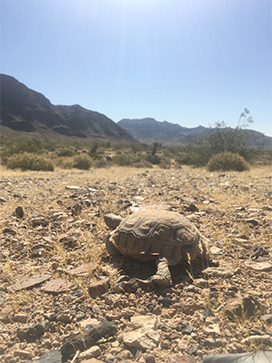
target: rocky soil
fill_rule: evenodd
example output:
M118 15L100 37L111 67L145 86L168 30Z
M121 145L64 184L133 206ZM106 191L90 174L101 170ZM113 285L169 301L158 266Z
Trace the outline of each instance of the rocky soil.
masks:
M63 360L77 362L170 362L202 362L202 358L211 354L237 353L272 349L272 169L260 168L241 173L210 173L202 169L185 168L177 170L109 168L88 171L22 172L1 171L0 196L1 211L0 220L1 239L0 272L0 359L4 362L43 362L47 356L49 362L59 362L62 354ZM173 285L167 288L152 285L147 279L156 271L155 263L117 257L112 259L105 250L105 239L109 232L102 216L110 212L126 215L150 204L181 213L194 223L208 240L211 258L202 265L192 264L171 267Z

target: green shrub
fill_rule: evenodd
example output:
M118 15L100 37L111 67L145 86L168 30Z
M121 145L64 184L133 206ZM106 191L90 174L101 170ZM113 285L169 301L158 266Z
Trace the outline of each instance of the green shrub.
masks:
M10 141L9 145L6 145L5 150L0 153L4 156L12 156L12 155L26 152L29 153L34 153L41 154L43 151L42 143L40 140L30 139L17 139L15 143L14 140L10 140Z
M116 164L122 166L127 166L132 164L132 159L130 155L126 154L120 154L122 155L117 155L113 156L112 161Z
M86 154L82 154L84 155L79 155L75 156L74 160L74 164L73 166L74 168L88 170L92 165L92 159Z
M239 171L249 170L250 168L249 164L246 161L241 155L232 153L230 152L224 152L215 155L211 158L207 165L207 169L210 171L226 171L230 170Z
M62 149L58 152L58 156L61 157L70 157L74 155L75 155L75 151L71 149Z
M138 168L153 168L153 165L149 162L146 160L141 160L143 161L139 161L133 164L133 167Z
M19 168L23 170L47 171L52 171L54 170L54 166L53 162L49 159L43 156L25 152L22 154L16 154L8 158L7 165L6 163L7 168L11 169L15 169Z
M61 168L62 169L72 169L74 164L74 158L72 157L59 157L55 159L54 162L56 166Z
M155 155L150 154L152 155L147 155L146 160L154 165L157 165L161 163L161 160L159 156L155 154Z
M97 168L104 168L108 166L108 162L104 159L101 158L101 159L96 160L94 163L94 167Z

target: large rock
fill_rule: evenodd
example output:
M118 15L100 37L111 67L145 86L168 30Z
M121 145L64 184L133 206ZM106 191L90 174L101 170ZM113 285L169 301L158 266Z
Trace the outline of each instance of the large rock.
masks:
M214 355L210 355L206 357L203 358L203 363L257 363L271 363L272 361L272 351L260 351L258 352L253 352L237 354L232 354Z
M144 350L153 349L158 346L160 339L160 333L156 330L157 320L158 319L156 315L151 315L149 316L143 315L141 316L136 316L131 318L131 323L129 324L129 328L134 330L127 332L123 332L123 341L125 345L136 348Z
M252 296L248 295L249 296L245 296L241 299L239 298L234 298L229 300L226 305L225 308L225 315L231 319L236 319L237 317L242 318L248 318L259 315L263 310L264 312L263 308L259 302Z
M41 356L39 360L32 361L32 363L62 363L62 356L60 352L56 350L51 350L53 351L50 351Z
M62 344L61 352L64 358L67 359L75 354L78 350L82 352L83 351L88 349L96 344L100 339L108 337L114 335L117 331L117 327L115 323L107 321L102 321L99 325L95 326L88 326L83 329L83 333L77 334L72 334L71 336L67 337L63 345Z

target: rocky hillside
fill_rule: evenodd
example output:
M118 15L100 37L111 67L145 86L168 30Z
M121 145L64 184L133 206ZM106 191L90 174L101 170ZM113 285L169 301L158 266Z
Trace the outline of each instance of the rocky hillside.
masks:
M62 138L66 136L84 139L109 140L132 142L135 140L127 132L110 119L103 114L85 109L79 105L65 106L54 105L42 94L30 89L11 76L0 74L1 92L1 119L0 123L1 129L1 133L8 136L28 134L34 137L41 136L41 137Z
M173 145L196 138L202 136L211 132L211 129L206 127L200 126L193 128L189 128L183 127L178 124L174 124L166 121L160 122L152 118L146 118L142 119L123 119L118 122L118 125L129 132L137 141L144 143L152 143L156 140L164 145ZM259 145L263 143L266 149L272 149L272 138L264 135L260 132L249 130L253 132L255 142Z

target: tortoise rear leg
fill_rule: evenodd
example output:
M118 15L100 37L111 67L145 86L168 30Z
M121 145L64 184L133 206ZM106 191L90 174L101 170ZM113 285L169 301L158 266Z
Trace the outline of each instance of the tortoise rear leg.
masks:
M172 284L171 275L167 258L163 257L159 257L156 262L157 262L157 270L156 274L151 277L151 280L156 283L162 285L169 286Z

